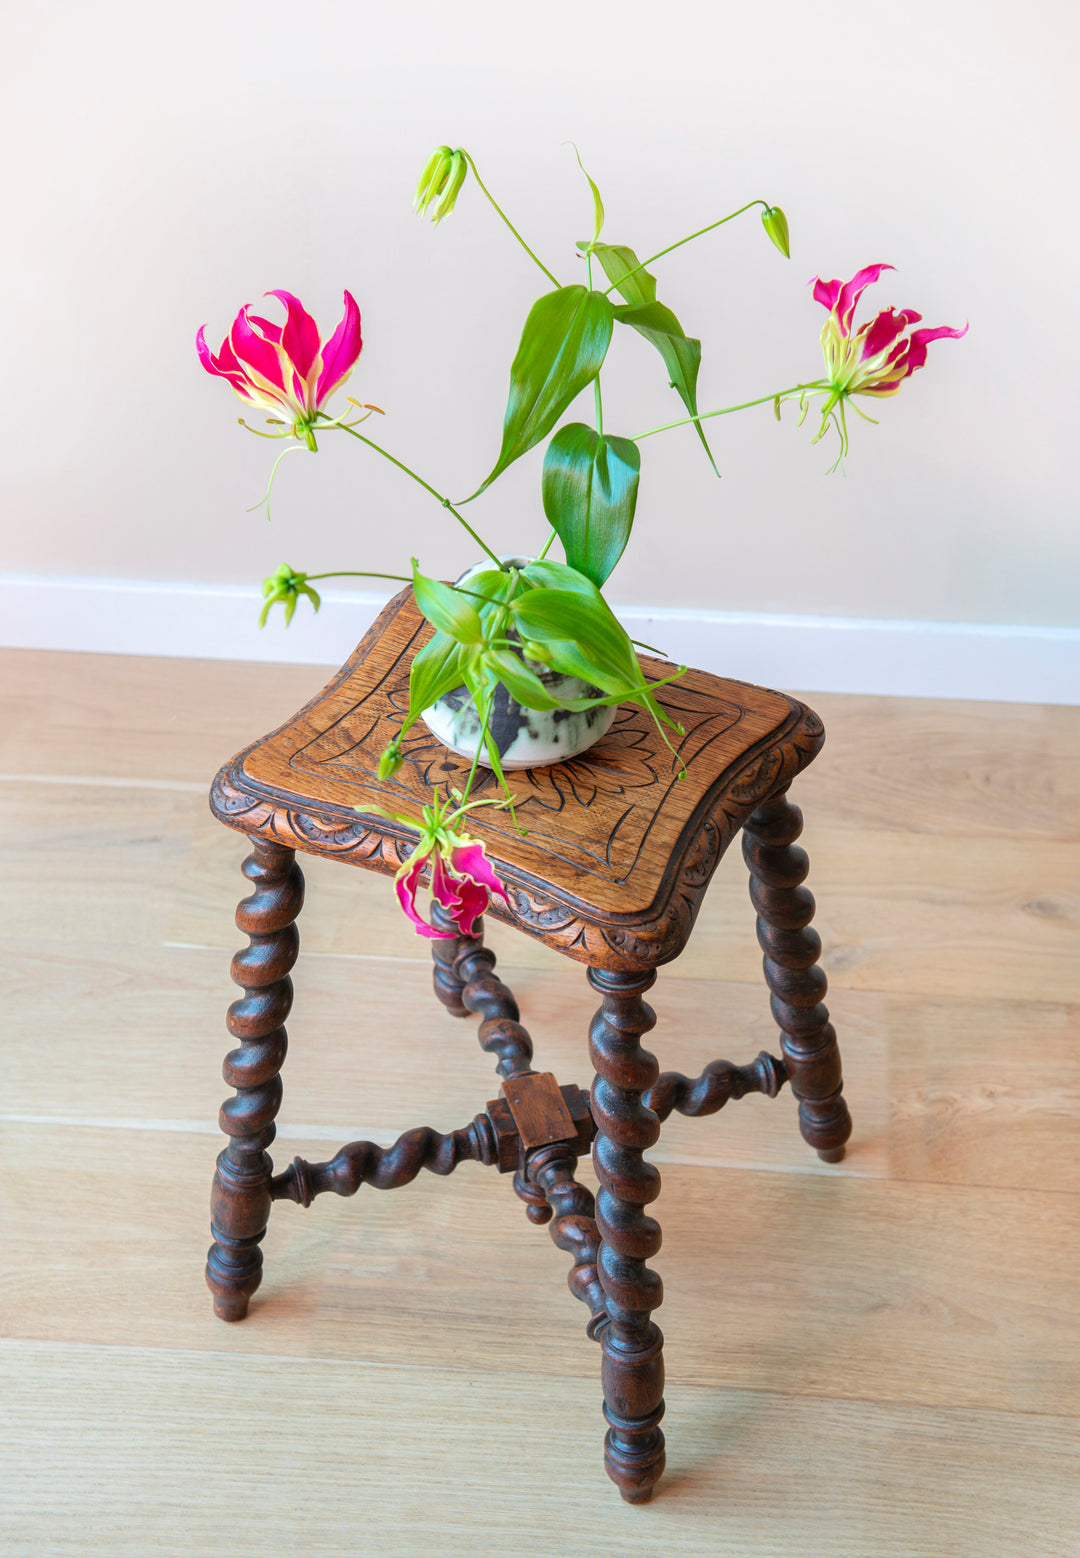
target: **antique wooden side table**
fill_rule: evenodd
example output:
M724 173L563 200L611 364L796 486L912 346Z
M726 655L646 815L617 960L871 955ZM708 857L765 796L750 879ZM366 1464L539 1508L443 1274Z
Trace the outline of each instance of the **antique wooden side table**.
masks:
M485 808L470 815L469 829L484 838L513 907L494 902L490 913L584 965L602 1003L590 1029L590 1057L597 1073L589 1093L531 1069L533 1045L479 935L433 941L435 992L453 1015L480 1014L480 1044L498 1057L501 1092L469 1125L445 1135L428 1128L409 1130L388 1150L364 1141L347 1145L328 1163L295 1162L277 1175L266 1150L274 1138L303 887L296 850L390 874L408 856L416 835L391 820L364 812L365 803L417 813L435 788L461 787L469 767L417 726L405 743L407 762L392 781L376 779L377 758L404 717L411 654L430 633L407 589L390 603L329 686L279 730L240 753L217 775L210 800L216 817L256 841L242 869L254 888L235 916L251 944L234 957L231 976L246 992L228 1010L228 1028L235 1041L222 1073L234 1092L219 1116L230 1142L219 1158L212 1194L212 1243L206 1273L219 1317L239 1321L260 1281L263 1238L273 1200L289 1199L305 1207L323 1190L351 1196L365 1183L388 1189L409 1183L423 1167L444 1176L468 1159L508 1172L532 1222L550 1222L550 1235L572 1258L569 1288L591 1311L587 1332L601 1344L607 1471L627 1501L647 1501L664 1467L662 1334L650 1316L662 1302L661 1278L646 1264L661 1246L660 1226L644 1210L660 1193L660 1173L643 1158L671 1111L703 1116L752 1091L774 1096L790 1081L804 1138L828 1163L841 1159L850 1130L836 1038L827 1016L805 852L794 845L802 818L785 791L823 743L823 726L811 709L775 692L693 671L658 694L686 734L677 742L687 775L680 779L648 716L628 704L598 747L563 764L509 775L527 838L518 836L506 812ZM695 1080L660 1068L640 1041L656 1020L643 998L661 965L680 955L717 862L740 828L782 1057L763 1053L744 1066L714 1060ZM574 1179L579 1157L591 1145L600 1191L596 1198ZM646 660L646 674L661 675L671 668Z

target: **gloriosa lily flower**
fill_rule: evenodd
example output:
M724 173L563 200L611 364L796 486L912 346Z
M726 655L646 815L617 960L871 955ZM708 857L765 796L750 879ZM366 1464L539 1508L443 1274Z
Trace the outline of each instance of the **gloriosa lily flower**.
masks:
M308 582L308 574L294 570L284 562L274 574L263 580L262 591L265 603L260 614L259 627L265 626L271 607L278 602L284 602L286 627L291 622L300 594L310 598L316 613L320 610L321 600L320 595Z
M426 216L429 212L435 225L451 212L468 172L467 160L463 149L452 150L449 146L441 145L435 149L422 171L414 196L414 212Z
M848 397L855 394L883 397L895 395L906 378L926 364L928 344L940 338L962 338L969 328L967 324L960 330L945 326L928 329L911 329L923 316L911 309L896 311L889 306L852 334L853 315L863 292L893 266L875 263L860 270L850 281L813 279L813 298L830 311L820 338L828 377L828 394L822 409L822 425L813 442L824 436L831 419L836 420L841 442L841 460L847 451L848 441L844 409Z
M225 378L242 400L288 422L296 437L303 437L312 449L316 448L312 426L325 399L347 379L362 349L360 311L349 291L344 292L345 314L329 339L323 342L317 325L296 296L284 290L274 290L264 295L277 297L287 310L284 326L249 313L250 304L241 308L217 355L208 348L202 326L197 333L198 356L207 372Z
M487 859L484 842L460 831L462 815L480 805L506 805L505 801L478 801L449 810L450 803L441 803L437 791L432 804L423 808L419 840L412 854L395 875L395 889L402 908L419 935L431 939L473 935L476 920L485 911L492 893L510 906L505 888ZM416 908L416 897L423 869L431 858L431 893L457 928L449 932L427 922ZM387 815L414 828L416 819L382 812L380 808L368 806L357 810Z

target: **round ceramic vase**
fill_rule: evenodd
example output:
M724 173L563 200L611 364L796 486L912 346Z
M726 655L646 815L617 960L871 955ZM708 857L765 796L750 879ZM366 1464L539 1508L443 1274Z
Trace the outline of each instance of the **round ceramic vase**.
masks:
M582 711L560 709L540 711L521 706L501 683L496 689L488 728L504 769L521 770L560 762L586 751L606 734L618 712L615 706L598 706ZM449 691L420 715L432 734L454 753L471 760L476 756L481 736L481 718L471 695L464 686ZM553 696L565 699L600 696L600 690L578 679L557 672L527 657L524 663L535 672ZM490 565L485 563L468 570L457 582L461 583ZM530 559L513 557L503 560L520 567ZM486 744L479 757L479 766L487 767Z

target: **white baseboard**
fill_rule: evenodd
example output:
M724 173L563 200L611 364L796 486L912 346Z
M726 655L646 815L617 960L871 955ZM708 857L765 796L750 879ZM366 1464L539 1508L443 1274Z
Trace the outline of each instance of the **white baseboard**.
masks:
M1080 628L809 616L626 606L617 611L631 636L657 646L669 658L738 679L796 690L1080 705ZM54 576L1 575L0 645L12 648L338 665L347 657L390 593L325 590L322 611L316 616L302 599L292 626L285 631L281 607L276 607L265 630L257 630L259 596L251 587Z

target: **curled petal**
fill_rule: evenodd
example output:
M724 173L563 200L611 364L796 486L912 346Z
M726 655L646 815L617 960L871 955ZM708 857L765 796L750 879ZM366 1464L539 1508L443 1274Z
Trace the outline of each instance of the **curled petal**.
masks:
M942 338L958 339L963 337L970 328L968 322L961 330L950 327L939 327L912 331L905 377L926 364L927 357L927 347L932 341Z
M837 280L825 281L818 277L813 278L814 286L813 295L815 300L835 314L841 333L846 336L849 332L854 311L863 292L869 286L878 280L883 271L894 269L891 265L881 263L863 267L848 283Z
M509 900L504 887L487 858L484 844L477 839L456 844L452 851L450 864L456 874L470 879L504 901L509 908Z
M430 939L452 939L455 933L440 930L424 921L417 910L415 900L427 852L421 851L414 854L395 878L395 889L402 908L407 916L413 923L417 934Z
M813 298L831 312L835 307L840 290L843 283L837 279L826 282L815 276L813 280Z
M345 380L355 363L362 349L361 325L360 311L352 295L346 290L344 296L345 311L342 319L322 351L322 367L315 389L315 398L317 405Z
M922 316L912 310L896 312L891 307L883 310L859 332L862 342L861 356L863 360L875 357L893 347L910 325L920 320Z
M201 327L197 333L197 350L200 361L207 372L225 378L237 393L249 401L253 398L248 387L245 371L232 352L226 339L220 351L216 356L209 348L204 335L205 327Z
M228 342L235 356L249 373L253 372L270 387L280 392L287 391L280 345L267 340L248 320L246 307L241 309L230 331Z
M287 309L286 323L277 335L282 351L300 378L306 380L320 349L320 340L318 328L314 320L306 311L298 298L286 290L275 289L265 295L277 297Z

